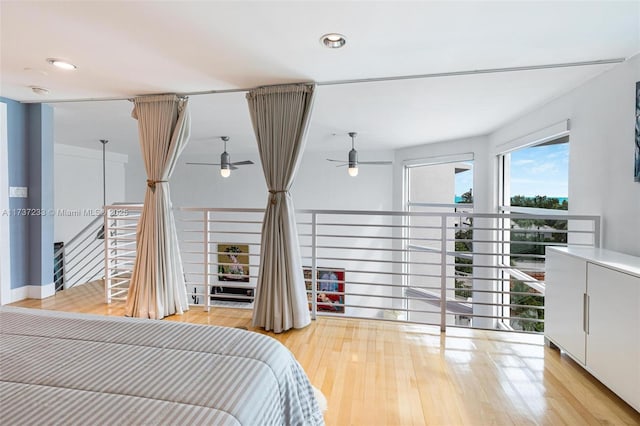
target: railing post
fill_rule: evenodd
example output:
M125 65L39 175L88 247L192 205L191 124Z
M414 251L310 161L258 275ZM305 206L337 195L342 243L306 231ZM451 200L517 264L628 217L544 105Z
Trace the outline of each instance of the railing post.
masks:
M204 273L203 277L204 289L204 311L209 313L210 307L210 300L209 275L209 211L205 210L203 213L203 230L204 234L203 237Z
M441 300L441 309L440 328L441 332L446 332L446 314L447 302L446 298L447 294L446 288L447 280L447 241L446 232L447 218L446 214L442 214L441 217L441 292L440 296Z
M66 284L67 280L66 274L67 270L66 255L66 249L68 248L63 245L61 253L62 257L61 259L62 267L62 286L63 288Z
M104 277L105 299L106 303L109 304L111 303L111 288L110 290L111 283L110 270L109 266L110 260L110 254L108 248L110 233L108 227L108 210L106 206L104 206L103 211L103 217L104 221L103 226L104 247L105 269ZM65 268L64 277L66 284L66 266Z
M401 242L403 251L401 252L402 258L401 274L402 292L402 302L404 310L404 320L408 322L410 319L410 308L406 290L409 286L410 282L410 275L412 272L410 268L411 256L409 247L411 232L411 228L412 224L410 216L404 215L402 218L402 223L403 227L401 228L402 236Z
M311 313L311 319L316 321L317 311L317 215L314 211L312 214L312 223L311 227L312 241L311 243L312 247L312 259L311 278L312 282L311 303L312 308Z

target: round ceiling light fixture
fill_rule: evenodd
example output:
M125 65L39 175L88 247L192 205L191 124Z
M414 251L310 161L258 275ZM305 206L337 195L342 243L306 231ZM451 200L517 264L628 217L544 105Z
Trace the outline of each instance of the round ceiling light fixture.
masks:
M46 88L37 86L29 86L31 89L33 93L40 95L48 95L50 92L50 90Z
M331 49L335 49L343 47L346 43L346 39L343 35L336 33L330 33L323 35L320 39L321 44L326 47Z
M61 69L66 70L73 70L77 69L77 66L69 62L65 61L61 59L51 58L47 58L46 60L49 64Z

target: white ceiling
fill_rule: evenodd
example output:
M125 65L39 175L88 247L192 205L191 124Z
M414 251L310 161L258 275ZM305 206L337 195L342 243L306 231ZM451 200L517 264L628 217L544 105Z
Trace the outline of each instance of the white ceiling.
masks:
M640 51L640 2L484 2L357 2L269 2L230 2L2 1L0 5L1 64L0 96L23 101L39 101L103 98L125 98L143 94L251 88L260 85L305 81L323 82L562 63L629 57ZM359 131L358 146L361 151L396 148L487 133L516 117L564 93L612 66L590 66L367 83L319 86L307 149L318 150L346 149L349 143L347 131ZM128 153L138 152L136 124L130 117L131 104L127 101L55 103L56 142L98 148L98 139L110 139L109 150ZM243 92L191 96L192 132L191 153L218 153L220 145L210 148L214 137L227 134L232 138L229 150L251 151L255 145ZM345 48L331 51L319 45L320 35L334 30L348 37ZM52 57L67 59L79 67L67 73L50 67L44 59ZM29 85L44 86L52 91L46 98L31 92Z

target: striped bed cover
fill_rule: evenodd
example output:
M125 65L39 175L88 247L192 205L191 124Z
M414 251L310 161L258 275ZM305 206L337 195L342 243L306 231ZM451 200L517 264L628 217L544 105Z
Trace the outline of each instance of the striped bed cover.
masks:
M124 425L136 424L155 425L317 425L325 423L307 376L288 349L271 337L239 329L164 321L109 317L6 307L0 309L0 423L7 425L27 424Z

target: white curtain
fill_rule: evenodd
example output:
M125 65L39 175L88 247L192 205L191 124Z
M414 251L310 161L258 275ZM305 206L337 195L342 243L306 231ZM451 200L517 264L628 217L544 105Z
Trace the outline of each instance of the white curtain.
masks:
M138 120L139 139L147 176L147 185L143 210L138 224L137 249L135 264L130 284L125 311L126 316L159 319L172 314L181 314L188 309L188 300L171 201L168 181L176 164L177 160L188 141L190 132L190 119L187 99L181 99L174 95L136 97L132 117Z
M289 192L303 153L313 103L314 85L288 85L259 88L248 92L247 98L264 174L270 195L266 208L262 230L260 267L253 316L253 325L279 333L292 328L301 328L310 324L310 319L298 239L293 202Z

